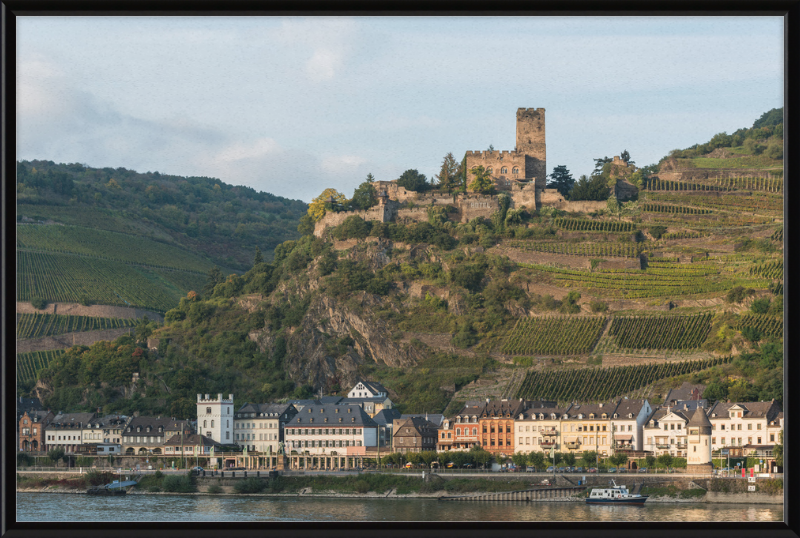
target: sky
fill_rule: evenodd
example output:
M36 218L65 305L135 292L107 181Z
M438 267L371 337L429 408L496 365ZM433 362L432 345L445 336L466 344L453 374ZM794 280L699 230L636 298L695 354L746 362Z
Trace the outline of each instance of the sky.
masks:
M514 150L517 108L546 108L547 169L565 164L575 177L592 172L594 158L618 155L626 148L638 166L655 163L671 150L705 142L714 134L751 126L762 113L783 105L783 18L777 17L73 17L17 17L17 160L37 159L187 176L204 176L307 202L330 186L349 196L370 172L379 180L394 180L409 168L434 177L448 151L460 160L467 150Z

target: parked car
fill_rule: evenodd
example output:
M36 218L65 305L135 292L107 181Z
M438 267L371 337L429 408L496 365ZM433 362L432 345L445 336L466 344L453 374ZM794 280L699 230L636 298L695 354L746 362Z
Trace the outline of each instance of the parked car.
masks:
M530 473L536 472L536 469L533 467L526 467L525 472L532 472Z
M592 468L588 468L587 471L589 473L597 473L598 471L598 469L594 467L590 467Z
M642 473L647 473L647 468L639 468L637 472Z
M199 466L196 466L192 468L192 471L199 472L205 471L204 470L203 468Z
M452 468L456 467L455 463L453 462L448 462L446 465L447 468Z
M581 473L585 472L584 468L582 467L577 467L575 471L576 472Z
M566 472L566 468L564 467L559 467L558 470L559 473L563 473Z
M628 471L628 469L626 468L619 468L617 472L620 473L627 473Z
M475 466L471 463L466 463L461 466L464 468L472 468Z
M546 472L551 473L549 472L554 472L554 468L553 466L549 466L546 470Z
M613 473L615 472L615 468L611 467L607 469L608 474L609 473Z

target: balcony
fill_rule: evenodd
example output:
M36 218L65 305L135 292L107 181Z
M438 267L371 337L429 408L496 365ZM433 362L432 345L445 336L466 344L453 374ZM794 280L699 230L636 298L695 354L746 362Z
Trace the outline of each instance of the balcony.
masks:
M554 447L556 444L556 442L554 441L543 440L540 444L541 446L546 447Z
M581 443L577 442L567 442L566 444L567 448L572 449L579 449L581 445Z
M656 448L661 449L669 449L674 445L672 445L665 443L656 443Z
M541 431L542 435L549 436L557 436L558 434L557 430L553 428L549 429L546 429Z

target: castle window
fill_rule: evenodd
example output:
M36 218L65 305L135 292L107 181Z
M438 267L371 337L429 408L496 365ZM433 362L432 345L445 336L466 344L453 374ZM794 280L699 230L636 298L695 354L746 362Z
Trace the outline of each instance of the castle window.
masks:
M487 170L488 173L491 174L493 173L493 168L491 167L490 166Z
M514 167L512 170L512 173L516 175L517 174L519 174L519 169L518 167Z
M508 171L507 167L502 167L501 169L501 173L504 174L508 173Z

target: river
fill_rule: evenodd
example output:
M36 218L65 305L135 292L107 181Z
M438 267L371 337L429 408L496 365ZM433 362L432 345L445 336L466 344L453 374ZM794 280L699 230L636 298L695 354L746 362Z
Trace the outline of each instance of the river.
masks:
M643 506L592 506L579 502L549 502L533 503L511 502L444 502L433 499L392 499L224 496L158 495L132 495L121 497L101 497L73 494L17 492L17 521L133 521L156 522L205 521L279 521L283 522L334 521L668 521L756 522L783 521L784 510L782 505L654 503Z

